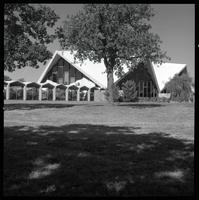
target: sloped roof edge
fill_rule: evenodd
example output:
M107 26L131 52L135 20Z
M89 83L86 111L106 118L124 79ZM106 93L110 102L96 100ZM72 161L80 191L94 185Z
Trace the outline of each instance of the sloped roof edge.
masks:
M160 90L157 80L155 72L153 68L153 65L150 60L148 62L152 70L152 74L155 81L155 83L158 89L159 92ZM116 84L121 80L127 76L127 75L133 71L129 70L128 72L123 75L125 76L123 76L114 83L115 84Z
M42 74L40 77L37 82L40 83L41 83L41 82L43 79L45 75L46 75L50 68L51 64L52 63L54 59L57 54L57 51L56 50L54 54L53 55L53 56L50 61L47 65Z
M149 61L152 71L154 78L158 91L159 93L160 91L160 87L158 83L156 73L155 72L153 63L150 61Z
M66 57L61 54L61 51L57 51L58 55L62 57L62 58L68 62L78 70L90 79L95 83L101 87L104 87L102 88L106 87L100 83L92 77L82 69L73 63L70 62L72 61L69 61Z
M38 83L42 83L41 82L47 73L51 68L52 67L51 65L53 61L56 56L57 55L58 55L63 58L63 59L69 63L78 70L91 80L96 84L103 88L105 88L105 86L100 83L92 77L79 67L77 66L66 58L66 57L62 55L60 51L55 51L54 55L53 56L48 64L45 69L38 81Z

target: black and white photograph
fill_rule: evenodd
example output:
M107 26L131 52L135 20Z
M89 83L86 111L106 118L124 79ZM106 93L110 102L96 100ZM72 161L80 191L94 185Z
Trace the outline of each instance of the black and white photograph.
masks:
M195 89L195 4L131 4L105 4L87 3L82 4L56 3L4 3L4 92L3 114L4 122L3 145L3 196L34 197L126 197L194 196L194 141Z

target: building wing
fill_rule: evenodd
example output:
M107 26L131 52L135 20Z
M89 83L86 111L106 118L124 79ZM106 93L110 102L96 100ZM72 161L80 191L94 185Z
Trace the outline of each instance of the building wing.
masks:
M166 83L172 79L176 74L180 74L185 68L186 70L186 64L167 63L162 63L161 65L152 63L153 70L156 77L154 78L156 78L160 93L164 88Z

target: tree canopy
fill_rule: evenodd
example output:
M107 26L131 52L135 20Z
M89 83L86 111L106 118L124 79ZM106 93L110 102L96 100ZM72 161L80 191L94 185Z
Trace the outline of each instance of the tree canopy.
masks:
M71 50L75 55L75 57L81 61L88 59L94 62L104 62L106 68L108 84L107 86L110 93L110 101L112 97L113 73L115 71L119 77L123 75L123 64L126 64L130 68L137 66L138 63L143 62L149 59L154 62L161 62L166 58L167 60L166 52L163 52L160 47L161 41L158 35L150 32L151 26L148 22L154 15L153 10L150 5L138 4L86 4L77 14L68 16L63 27L60 27L57 31L58 38L63 49Z
M56 22L59 18L57 14L53 10L48 7L44 6L40 6L36 7L28 4L19 4L4 4L4 70L13 71L17 68L21 68L27 66L38 68L39 67L38 62L44 62L52 56L52 52L48 51L46 45L50 43L55 39L55 34L48 34L47 28L52 28Z
M166 82L165 88L166 92L172 93L171 94L171 99L175 101L189 101L191 93L191 89L192 79L186 74L182 74L181 76L177 75L175 75L167 84Z
M12 80L9 76L5 75L4 76L4 81L8 81Z

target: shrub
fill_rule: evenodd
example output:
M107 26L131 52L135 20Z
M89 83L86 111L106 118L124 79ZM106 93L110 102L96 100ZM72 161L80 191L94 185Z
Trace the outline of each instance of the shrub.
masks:
M124 96L123 99L124 97L124 101L128 102L133 101L137 101L137 97L136 84L135 82L131 80L127 80L126 82L122 84L122 88Z
M166 92L172 93L171 94L171 100L176 101L182 102L183 101L189 101L191 96L191 78L186 74L180 75L182 76L175 75L174 78L169 81L165 86Z

